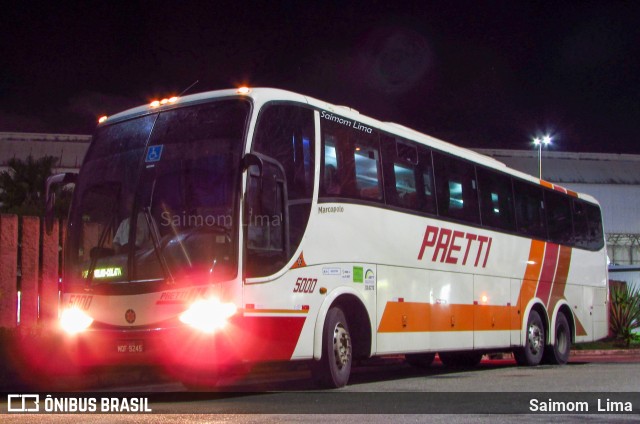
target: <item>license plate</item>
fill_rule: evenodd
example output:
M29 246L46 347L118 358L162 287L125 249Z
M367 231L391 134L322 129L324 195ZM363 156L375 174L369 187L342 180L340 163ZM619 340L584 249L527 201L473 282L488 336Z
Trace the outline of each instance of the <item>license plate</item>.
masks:
M121 341L117 342L116 348L118 353L128 354L133 353L140 353L144 352L144 345L142 341L135 341Z

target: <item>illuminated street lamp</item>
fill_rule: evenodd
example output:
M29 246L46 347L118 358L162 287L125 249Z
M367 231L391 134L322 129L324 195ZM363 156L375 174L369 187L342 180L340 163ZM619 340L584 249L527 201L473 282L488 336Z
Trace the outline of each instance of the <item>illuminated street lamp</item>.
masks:
M539 171L539 179L542 179L542 147L543 145L548 146L551 142L551 137L548 135L546 135L541 138L537 137L533 139L534 145L538 146Z

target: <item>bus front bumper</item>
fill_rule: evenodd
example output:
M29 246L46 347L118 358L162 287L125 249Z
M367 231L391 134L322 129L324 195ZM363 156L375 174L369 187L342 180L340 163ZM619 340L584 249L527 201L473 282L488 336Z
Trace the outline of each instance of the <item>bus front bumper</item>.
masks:
M233 320L224 328L211 334L204 333L186 325L167 327L136 329L91 329L75 335L63 335L64 350L73 362L81 366L104 365L167 365L182 364L197 368L219 367L255 362L290 360L300 336L306 317L250 318L239 317Z

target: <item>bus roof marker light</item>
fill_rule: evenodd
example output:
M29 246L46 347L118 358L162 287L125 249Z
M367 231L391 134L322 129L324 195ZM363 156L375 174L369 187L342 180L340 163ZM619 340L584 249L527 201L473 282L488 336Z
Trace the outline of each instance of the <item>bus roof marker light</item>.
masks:
M244 86L240 87L239 87L236 92L239 94L241 94L245 95L250 93L251 91L252 90L248 87Z
M159 100L155 100L150 103L150 107L155 108L159 107L160 106L160 102Z
M106 121L109 118L105 115L103 116L102 116L98 119L98 123L100 123L100 124Z

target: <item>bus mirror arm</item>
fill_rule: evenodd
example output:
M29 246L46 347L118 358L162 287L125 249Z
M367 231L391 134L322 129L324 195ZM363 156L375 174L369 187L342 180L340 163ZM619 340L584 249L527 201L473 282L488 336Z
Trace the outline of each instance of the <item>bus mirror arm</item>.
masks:
M247 170L250 166L254 165L258 167L259 173L260 178L263 174L263 170L264 164L263 160L259 155L252 153L248 153L243 157L242 162L242 167L243 171Z
M47 178L45 188L46 209L45 210L45 229L48 235L52 234L54 215L55 199L56 197L54 187L58 185L65 185L73 183L76 183L78 174L76 173L59 173L51 176Z

